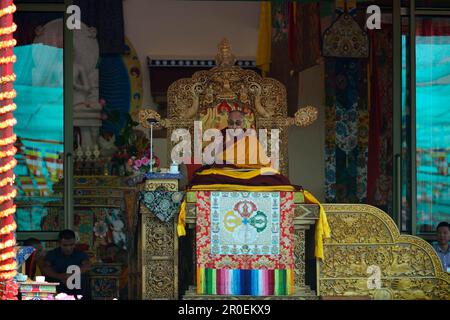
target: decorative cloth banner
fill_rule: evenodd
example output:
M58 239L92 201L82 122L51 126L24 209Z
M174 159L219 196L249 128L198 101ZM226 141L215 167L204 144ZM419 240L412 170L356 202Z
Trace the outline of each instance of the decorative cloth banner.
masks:
M196 236L197 250L197 294L279 295L293 294L293 272L294 266L293 243L293 221L294 211L293 192L235 192L197 191L197 212Z
M325 150L326 172L325 176L326 196L326 202L337 203L365 203L367 198L367 172L368 154L369 116L367 90L367 62L360 59L326 58L326 139Z
M34 194L35 188L33 184L32 178L28 176L19 176L18 179L19 184L20 182L20 187L19 187L26 196L30 196Z
M164 191L147 191L139 193L139 200L158 218L163 222L167 222L172 219L175 214L179 212L180 206L183 200L184 192Z
M43 161L41 152L38 148L25 147L24 150L26 161L27 166L31 173L36 176L41 176L43 173L42 163Z
M197 283L202 286L197 291L203 294L220 295L249 295L256 296L279 295L288 295L293 294L294 282L294 272L292 269L282 270L250 270L228 269L211 269L197 268Z
M60 156L60 153L55 152L51 151L46 151L45 154L44 160L49 174L52 182L56 182L63 178L63 161Z
M17 246L16 249L16 257L17 269L19 270L21 267L25 262L31 255L35 250L35 248L31 246Z
M353 18L357 15L355 10L352 11L344 10L328 29L325 30L323 36L323 56L326 57L349 58L369 58L370 45L369 38L363 27Z
M49 194L49 189L47 183L47 181L45 177L35 177L35 179L38 191L40 196L48 196Z

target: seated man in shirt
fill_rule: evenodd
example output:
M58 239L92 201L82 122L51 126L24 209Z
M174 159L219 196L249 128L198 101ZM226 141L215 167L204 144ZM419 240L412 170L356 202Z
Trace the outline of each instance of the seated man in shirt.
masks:
M450 235L450 224L446 222L442 222L438 224L436 231L437 231L437 242L433 246L437 253L441 261L444 271L450 272L450 251L449 247Z
M60 284L57 288L58 293L63 292L70 295L82 295L85 299L89 292L87 274L90 268L90 263L87 254L83 252L75 250L76 239L75 234L72 230L64 230L59 233L59 247L48 252L45 258L45 263L41 272L46 276L46 281L51 282L59 282ZM71 266L79 266L81 274L80 284L81 284L80 288L69 288L74 281L72 281L74 273L67 269Z

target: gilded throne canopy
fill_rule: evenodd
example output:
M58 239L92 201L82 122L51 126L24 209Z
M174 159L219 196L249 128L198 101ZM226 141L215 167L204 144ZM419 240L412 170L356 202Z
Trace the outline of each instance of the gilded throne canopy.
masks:
M276 80L271 78L262 77L253 70L247 70L235 65L236 58L233 54L228 39L223 39L218 46L218 52L216 56L216 66L209 70L198 71L190 78L184 78L176 81L168 88L168 119L161 119L155 111L148 109L141 110L139 114L139 121L144 127L149 128L148 119L156 118L159 122L159 126L166 127L168 134L168 143L172 143L171 138L173 130L180 128L187 128L192 134L195 120L201 121L203 131L211 128L224 129L227 125L228 113L233 110L238 110L244 113L244 128L265 129L270 133L271 129L279 129L279 147L280 169L283 174L287 175L288 162L287 155L287 145L288 139L287 128L292 125L307 126L313 123L317 118L317 109L310 106L299 109L294 117L287 117L287 105L286 90L283 84ZM268 150L270 150L270 138L269 143ZM172 148L168 147L169 153Z

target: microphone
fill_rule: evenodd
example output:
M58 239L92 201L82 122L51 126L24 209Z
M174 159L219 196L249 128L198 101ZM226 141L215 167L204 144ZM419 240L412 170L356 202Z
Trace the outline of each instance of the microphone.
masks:
M158 123L158 120L157 120L153 118L148 118L147 121L149 124L153 124Z

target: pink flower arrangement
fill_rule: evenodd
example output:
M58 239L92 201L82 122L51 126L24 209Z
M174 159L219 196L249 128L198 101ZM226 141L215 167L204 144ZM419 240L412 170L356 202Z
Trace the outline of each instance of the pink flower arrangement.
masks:
M135 166L133 166L139 169L142 165L142 161L143 160L139 159L135 161Z
M133 157L128 160L127 164L132 167L135 171L148 172L150 169L151 162L148 156L143 156L142 158L136 159ZM153 168L155 168L159 167L160 163L160 161L158 157L154 155L153 160Z

